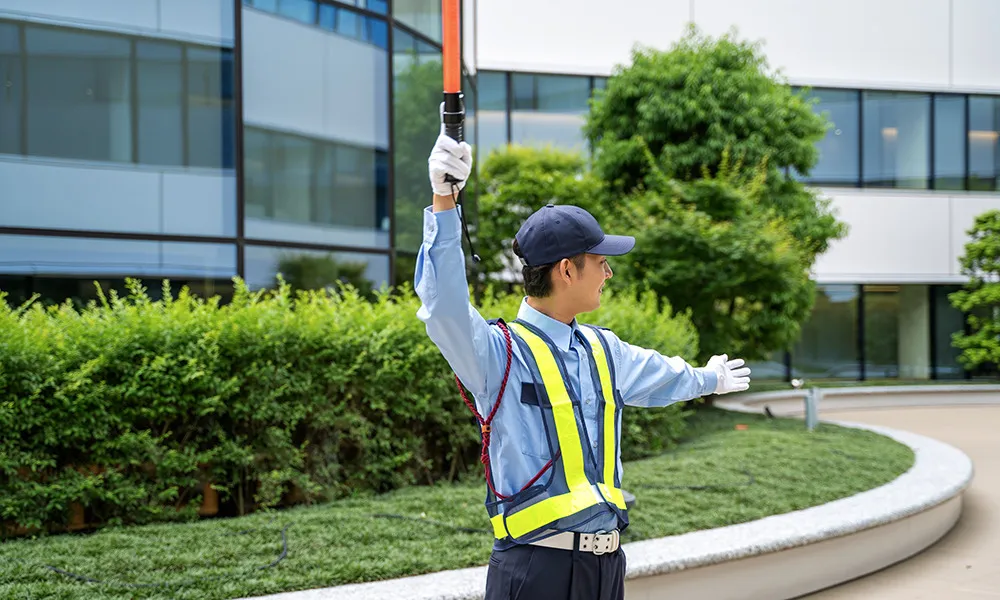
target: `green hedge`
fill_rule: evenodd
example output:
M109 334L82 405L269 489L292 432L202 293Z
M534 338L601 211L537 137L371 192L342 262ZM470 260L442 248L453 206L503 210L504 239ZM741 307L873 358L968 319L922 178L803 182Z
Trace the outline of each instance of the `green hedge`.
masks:
M111 294L79 311L70 305L10 307L0 294L0 512L5 536L18 527L49 529L65 527L74 506L85 510L85 521L94 525L197 518L206 481L218 492L222 514L239 514L301 501L321 501L354 493L376 492L479 472L477 427L457 391L451 371L415 315L420 302L407 287L366 302L349 287L336 294L313 292L292 293L286 284L276 290L249 292L239 280L231 303L196 298L183 289L175 298L164 281L164 300L153 302L139 282L130 281L126 298ZM611 327L626 340L671 354L695 355L697 337L686 316L673 316L649 295L640 300L607 294L604 308L584 319ZM625 458L644 456L672 445L683 428L683 410L678 408L627 411ZM520 296L485 299L480 309L484 316L514 319Z

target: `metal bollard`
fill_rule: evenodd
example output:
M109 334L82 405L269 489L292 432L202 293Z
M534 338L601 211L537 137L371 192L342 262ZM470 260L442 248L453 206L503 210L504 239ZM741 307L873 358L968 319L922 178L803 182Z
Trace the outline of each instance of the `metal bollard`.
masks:
M808 431L813 431L816 427L818 423L818 412L819 404L822 394L821 389L817 387L811 387L808 392L805 399L806 426Z

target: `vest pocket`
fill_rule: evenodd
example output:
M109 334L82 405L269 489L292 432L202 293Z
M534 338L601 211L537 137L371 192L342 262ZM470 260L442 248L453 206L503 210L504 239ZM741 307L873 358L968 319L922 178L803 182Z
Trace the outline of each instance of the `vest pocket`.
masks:
M548 444L545 421L551 414L551 407L546 405L545 399L540 399L534 383L523 383L520 398L521 404L520 408L521 432L521 448L523 453L529 456L547 461L551 458L552 454Z

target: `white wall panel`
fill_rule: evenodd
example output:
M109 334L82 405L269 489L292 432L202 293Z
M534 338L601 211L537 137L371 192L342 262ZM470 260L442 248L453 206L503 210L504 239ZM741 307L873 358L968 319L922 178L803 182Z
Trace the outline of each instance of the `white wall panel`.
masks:
M964 247L970 237L965 233L973 226L975 217L989 210L1000 210L1000 196L991 197L983 195L970 195L968 196L959 196L951 198L951 212L949 221L943 222L949 225L951 237L951 243L949 249L949 254L954 265L954 274L960 274L959 258L965 253Z
M235 176L211 173L201 174L177 172L162 173L154 168L106 167L84 165L70 161L0 160L0 181L3 185L0 201L0 226L113 231L130 233L235 236Z
M234 19L233 0L0 0L0 16L59 25L155 36L228 46L233 44L233 29Z
M996 0L953 0L954 51L953 66L953 83L958 88L1000 90L1000 37L997 33L997 28L1000 21L1000 3Z
M0 224L8 226L46 228L64 228L155 233L159 232L159 177L157 173L126 169L90 168L17 161L13 162L0 162L0 181L4 182L4 199L0 206Z
M0 0L0 13L21 13L8 16L24 16L52 20L58 22L74 21L87 24L151 30L157 29L158 21L157 0L86 0Z
M244 97L245 123L251 125L366 146L388 147L388 80L386 52L376 47L288 20L245 8L243 17L244 61Z
M951 237L947 224L949 220L949 198L927 194L889 194L868 191L856 193L844 190L827 189L824 194L833 199L838 218L850 225L850 232L845 239L832 243L828 252L818 258L814 267L814 277L821 282L869 282L892 283L950 281L955 279L956 268L951 259Z
M222 40L225 45L232 45L234 38L234 0L159 0L160 30L167 32L172 32L183 35L194 35L214 40Z
M764 49L772 68L782 68L790 79L857 85L863 83L946 86L949 78L949 0L920 0L919 7L911 0L828 0L804 2L799 0L694 0L694 19L709 34L718 35L737 25L740 38L765 41Z
M629 63L629 54L635 43L666 49L683 34L685 25L692 20L705 32L716 36L736 28L740 39L761 40L771 68L780 68L794 83L856 87L972 91L1000 91L1000 37L994 32L1000 19L1000 2L990 0L886 0L812 0L692 0L684 2L637 0L624 9L595 0L552 0L544 2L513 0L504 2L479 2L475 9L477 68L482 69L608 75L616 64Z
M236 236L236 175L180 173L168 172L162 174L162 229L164 233L190 235L229 236Z
M630 52L636 42L656 47L664 47L682 34L689 17L689 1L633 0L621 5L593 0L491 0L478 2L477 29L478 69L516 70L560 73L609 74L615 65L630 62Z

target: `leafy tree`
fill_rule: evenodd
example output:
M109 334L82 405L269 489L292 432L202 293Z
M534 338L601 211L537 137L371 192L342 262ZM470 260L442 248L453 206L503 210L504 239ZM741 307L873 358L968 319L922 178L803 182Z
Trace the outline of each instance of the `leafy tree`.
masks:
M961 273L969 278L963 289L949 295L949 299L954 307L966 313L969 333L959 332L953 334L953 345L962 351L958 360L965 368L972 370L982 367L995 368L1000 362L1000 210L990 210L977 216L971 229L966 232L971 238L965 245L965 253L960 259Z
M829 208L829 201L787 174L793 172L808 174L819 158L815 147L828 126L805 99L768 70L758 45L737 41L732 33L713 40L693 29L669 50L635 49L631 65L618 70L592 104L584 130L595 151L592 168L607 190L605 204L619 230L629 226L637 235L640 244L620 272L643 282L679 310L690 309L702 336L700 345L705 356L713 352L738 352L751 360L792 344L813 305L813 286L807 271L830 242L848 233Z
M651 290L681 311L687 311L699 334L699 361L723 352L751 359L764 358L770 348L788 347L798 337L800 325L811 314L815 285L809 276L810 253L800 245L777 211L761 209L760 196L767 192L763 180L741 183L725 168L719 175L690 182L671 181L660 184L657 190L635 194L622 206L616 229L632 231L638 240L635 248L628 256L610 260L618 278L638 283L641 290Z
M490 153L480 167L481 190L478 205L479 218L475 246L480 258L478 285L483 286L491 278L510 268L515 274L520 272L520 264L511 251L511 243L524 220L532 213L547 204L574 204L591 211L599 220L604 213L602 202L602 185L587 168L584 155L551 147L539 148L512 145Z

